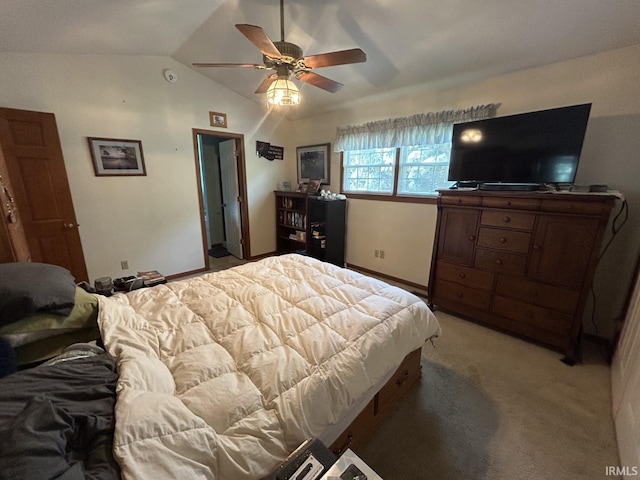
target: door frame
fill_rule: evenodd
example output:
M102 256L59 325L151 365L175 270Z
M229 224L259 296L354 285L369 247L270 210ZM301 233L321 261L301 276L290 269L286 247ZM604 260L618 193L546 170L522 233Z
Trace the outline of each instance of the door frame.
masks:
M244 145L244 135L240 134L192 128L192 133L194 148L197 187L200 217L202 240L204 262L206 271L210 269L208 250L203 195L201 183L202 173L200 166L200 159L201 153L198 138L199 135L209 136L227 140L234 139L236 143L236 149L237 153L236 157L238 174L238 187L240 206L241 238L243 259L250 260L250 241L246 175Z

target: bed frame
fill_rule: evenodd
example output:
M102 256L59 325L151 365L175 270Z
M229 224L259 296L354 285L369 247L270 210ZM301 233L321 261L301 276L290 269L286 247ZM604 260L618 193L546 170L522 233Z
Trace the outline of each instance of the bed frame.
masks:
M407 355L396 371L383 387L379 390L373 398L340 436L330 445L330 450L339 457L345 450L363 445L371 435L383 422L417 382L421 377L421 348L418 348Z

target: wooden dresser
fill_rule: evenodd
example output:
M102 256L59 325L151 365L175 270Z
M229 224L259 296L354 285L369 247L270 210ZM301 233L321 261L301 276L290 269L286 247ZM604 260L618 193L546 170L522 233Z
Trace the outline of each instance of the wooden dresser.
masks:
M437 224L429 283L429 303L443 309L547 345L564 353L566 363L572 364L576 362L583 315L608 219L615 200L614 195L537 192L524 192L439 190Z

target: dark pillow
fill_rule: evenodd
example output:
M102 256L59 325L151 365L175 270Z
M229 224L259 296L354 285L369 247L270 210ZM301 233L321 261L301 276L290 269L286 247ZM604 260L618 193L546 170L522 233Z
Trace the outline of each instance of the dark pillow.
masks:
M69 315L75 303L75 297L76 287L74 278L69 271L62 267L42 263L18 262L12 263L0 264L0 325L4 325L20 319L24 316L38 312L50 312L65 315Z

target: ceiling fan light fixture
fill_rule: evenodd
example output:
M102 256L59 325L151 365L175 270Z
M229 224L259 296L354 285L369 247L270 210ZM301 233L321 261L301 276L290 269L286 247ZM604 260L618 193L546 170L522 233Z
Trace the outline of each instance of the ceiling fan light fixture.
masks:
M287 78L277 78L269 87L266 93L268 104L277 106L294 105L299 104L301 99L300 93L294 82Z

